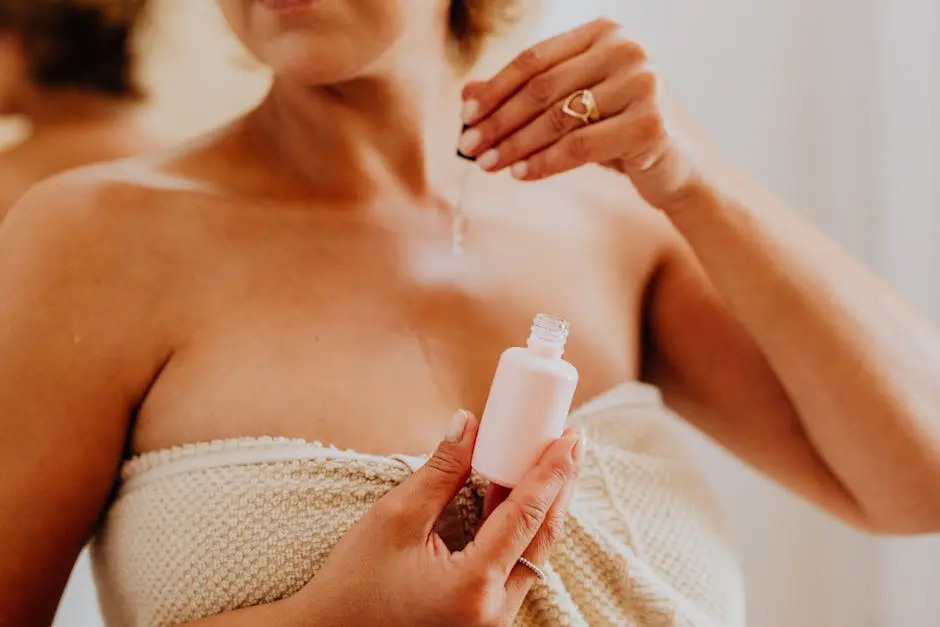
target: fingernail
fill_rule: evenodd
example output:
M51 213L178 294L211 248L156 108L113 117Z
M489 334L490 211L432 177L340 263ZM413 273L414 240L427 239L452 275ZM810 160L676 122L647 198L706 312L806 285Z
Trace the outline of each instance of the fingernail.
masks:
M464 132L459 141L458 146L461 152L467 154L473 151L480 143L482 139L482 133L477 129L471 129L465 132Z
M459 410L453 415L451 424L445 438L448 442L458 442L462 439L469 416L468 412L464 409Z
M465 123L469 123L478 115L480 108L480 104L477 100L471 99L464 102L461 112L461 118Z
M485 152L479 157L478 162L481 168L487 170L495 166L499 159L499 152L495 149L490 149Z
M575 438L575 440L570 452L572 462L576 465L579 465L584 455L585 442L584 433L578 432Z
M527 163L523 161L524 162L518 162L512 166L511 170L511 174L514 178L519 179L523 179L527 177L528 171L528 167Z

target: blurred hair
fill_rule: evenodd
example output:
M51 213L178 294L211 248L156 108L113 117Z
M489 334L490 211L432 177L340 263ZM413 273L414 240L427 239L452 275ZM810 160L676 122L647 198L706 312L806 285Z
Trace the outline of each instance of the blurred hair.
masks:
M135 29L141 19L147 0L0 0L0 31L12 32L22 39L30 76L41 87L83 89L121 98L138 98L144 96L134 73L136 62L132 39Z
M465 71L472 67L479 59L489 38L500 33L503 28L515 20L520 0L451 0L449 25L453 51L453 61L458 70Z

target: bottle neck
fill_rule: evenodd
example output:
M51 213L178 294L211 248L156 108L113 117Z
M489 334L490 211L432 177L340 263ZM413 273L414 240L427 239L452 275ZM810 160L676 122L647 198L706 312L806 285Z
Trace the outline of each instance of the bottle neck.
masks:
M559 358L563 355L565 345L568 335L569 325L566 320L557 316L546 314L538 314L533 322L527 344L530 351L542 357Z
M532 353L540 357L547 358L561 358L564 352L564 345L531 337L527 342L527 349Z

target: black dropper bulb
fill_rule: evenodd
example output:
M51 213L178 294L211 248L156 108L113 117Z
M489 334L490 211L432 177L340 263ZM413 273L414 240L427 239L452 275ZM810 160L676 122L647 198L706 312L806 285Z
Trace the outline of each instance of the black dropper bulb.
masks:
M460 151L459 146L456 152L457 156L461 158L471 162L476 162L477 158L465 154ZM462 128L461 137L463 132L467 131L472 126L468 124L464 124Z

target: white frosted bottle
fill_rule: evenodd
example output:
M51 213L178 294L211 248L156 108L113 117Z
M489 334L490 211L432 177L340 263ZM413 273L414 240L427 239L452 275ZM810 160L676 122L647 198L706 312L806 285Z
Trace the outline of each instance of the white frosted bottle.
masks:
M482 418L471 465L482 477L495 484L510 488L515 487L530 468L534 466L547 446L562 435L578 381L577 369L562 358L569 330L569 322L555 316L540 314L535 317L526 347L513 347L505 351L500 358Z

